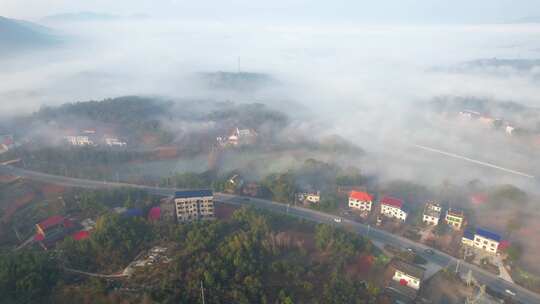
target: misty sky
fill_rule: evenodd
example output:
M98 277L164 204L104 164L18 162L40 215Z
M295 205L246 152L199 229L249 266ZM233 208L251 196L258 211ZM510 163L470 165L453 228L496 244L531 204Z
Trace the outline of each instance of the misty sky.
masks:
M0 0L0 15L15 18L32 19L36 20L46 15L84 11L90 11L122 15L139 14L147 14L154 17L202 18L220 20L254 20L268 22L333 22L356 23L411 23L415 24L430 23L488 23L512 21L527 17L540 17L540 1L536 0L405 0L380 0L376 1L352 0L325 1L321 0L285 0L263 1L237 0L224 1L202 0L197 1L177 0L96 0L92 1L82 0Z

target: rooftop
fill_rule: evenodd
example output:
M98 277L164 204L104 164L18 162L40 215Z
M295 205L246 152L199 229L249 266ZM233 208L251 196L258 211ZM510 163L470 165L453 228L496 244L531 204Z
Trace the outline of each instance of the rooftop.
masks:
M51 227L53 227L57 225L65 223L64 222L64 217L63 217L59 215L55 215L57 216L52 216L37 224L42 230L45 230Z
M453 216L458 217L462 217L464 216L464 212L463 211L458 209L454 209L450 208L449 210L448 208L447 214Z
M349 198L356 199L356 200L368 202L373 200L373 197L369 194L367 192L359 191L354 191L354 190L350 192L349 197Z
M404 202L400 199L388 196L386 196L381 199L380 203L385 205L394 206L392 207L402 208Z
M470 240L474 240L474 232L470 230L466 230L465 232L464 230L463 238L465 238Z
M183 198L200 197L204 197L213 196L213 194L212 190L205 189L203 190L193 190L177 191L175 194L175 198Z
M403 285L402 286L399 282L392 280L391 280L388 285L386 289L387 294L389 295L394 299L398 299L403 303L415 303L411 301L413 300L417 297L418 291L410 287Z
M477 228L476 233L476 235L499 242L501 241L502 237L496 233L485 229L479 228Z
M398 270L402 271L408 275L415 277L421 280L422 280L425 272L425 269L421 267L411 264L399 259L393 259L391 262L391 266Z
M429 216L438 218L439 216L440 218L441 211L440 206L437 204L429 203L425 206L423 214Z

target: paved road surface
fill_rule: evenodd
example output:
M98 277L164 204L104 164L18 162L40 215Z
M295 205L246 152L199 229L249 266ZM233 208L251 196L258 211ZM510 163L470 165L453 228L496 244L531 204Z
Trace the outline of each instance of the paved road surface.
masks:
M405 248L412 248L421 253L429 247L402 237L356 222L344 219L339 224L334 221L335 216L305 208L292 206L261 199L242 197L220 193L216 193L214 199L218 202L246 206L254 206L275 212L289 215L320 223L324 223L347 227L379 243ZM423 256L430 262L440 266L458 270L462 274L466 274L470 269L478 282L504 294L507 288L517 293L515 299L523 303L540 303L540 295L514 284L505 281L494 275L474 265L461 261L457 267L458 259L434 249L434 255L424 254ZM53 183L65 186L95 189L100 188L106 188L129 187L143 190L154 194L168 196L172 195L179 189L154 187L101 181L85 180L52 175L22 169L4 165L0 165L0 174L10 174L49 183Z

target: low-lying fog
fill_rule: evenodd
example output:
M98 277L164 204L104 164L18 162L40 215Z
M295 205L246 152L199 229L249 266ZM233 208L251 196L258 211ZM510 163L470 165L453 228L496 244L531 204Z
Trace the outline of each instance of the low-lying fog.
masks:
M70 42L56 49L0 59L0 117L32 112L44 104L53 105L75 101L96 100L124 95L160 95L175 98L211 98L241 102L259 102L275 106L292 117L308 119L311 126L305 131L315 138L322 134L339 134L369 152L358 165L364 169L391 178L419 179L429 183L439 183L446 178L468 180L479 177L494 182L508 182L532 189L537 188L536 179L442 154L414 148L415 144L432 147L531 175L540 175L540 169L535 163L536 155L510 142L503 136L470 130L468 126L450 124L435 117L425 107L426 102L437 96L470 96L515 102L532 107L539 107L538 68L520 70L509 67L494 67L469 69L454 69L463 62L484 58L536 59L540 48L540 25L526 24L421 26L373 25L294 26L165 20L135 18L123 21L54 23L46 24L69 38ZM256 90L241 92L207 89L195 80L194 74L199 72L238 71L267 73L277 80L276 84Z

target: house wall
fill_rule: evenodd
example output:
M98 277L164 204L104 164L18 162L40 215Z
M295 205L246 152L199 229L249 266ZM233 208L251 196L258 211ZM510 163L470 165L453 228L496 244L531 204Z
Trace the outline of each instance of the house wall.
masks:
M461 229L463 223L463 219L462 217L454 216L450 214L447 213L446 218L445 216L446 223L450 226L455 229Z
M403 221L405 221L407 217L407 213L404 211L400 209L393 206L386 205L382 204L381 207L381 214L391 218L397 218Z
M194 220L205 219L210 219L214 218L214 210L213 197L211 196L209 197L203 197L181 198L175 198L174 200L176 212L176 215L178 222L189 222Z
M496 253L498 248L499 242L489 239L483 237L479 235L475 235L474 242L474 247L481 249L487 252L495 254Z
M351 198L349 198L349 207L363 211L371 211L372 203L371 201L362 201Z
M420 288L421 280L418 278L416 278L405 273L399 270L396 270L393 277L393 280L399 282L403 280L407 281L407 286L417 290Z
M429 215L424 214L423 217L423 222L429 225L438 225L439 219L438 217L434 217Z
M319 203L320 201L320 196L316 195L308 195L306 198L306 200L312 203Z

